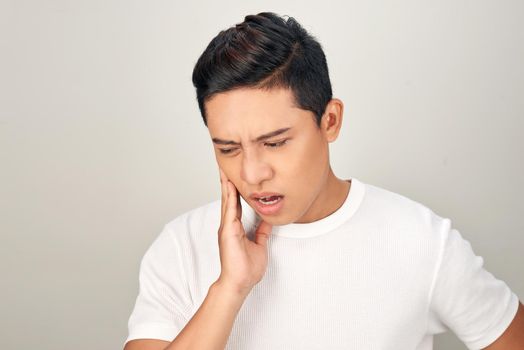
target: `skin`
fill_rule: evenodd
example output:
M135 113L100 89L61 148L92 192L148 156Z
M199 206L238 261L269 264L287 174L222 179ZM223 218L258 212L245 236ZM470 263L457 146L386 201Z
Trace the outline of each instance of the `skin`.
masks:
M220 174L222 197L221 220L218 234L222 272L217 282L231 293L245 297L253 286L263 277L267 264L267 242L272 225L283 225L291 223L308 223L324 218L338 209L347 197L351 183L337 178L330 167L328 145L337 139L342 122L343 104L339 99L333 99L328 103L319 129L314 120L312 112L306 111L295 106L291 92L284 89L263 90L257 89L237 89L216 95L206 103L208 129L212 139L235 141L237 145L213 143ZM247 239L241 224L240 195L250 204L249 195L253 192L277 192L285 196L283 209L276 215L261 215L262 221L257 229L255 242ZM520 304L517 314L509 327L496 341L484 349L493 350L513 350L524 349L524 306ZM202 311L198 310L193 326L185 326L186 338L200 339L199 329L209 329L211 323L216 328L216 320L229 319L227 328L218 339L223 343L230 331L232 312ZM176 344L178 337L173 343L150 339L139 339L126 343L125 350L153 350L187 348ZM291 128L284 133L264 140L253 142L258 136L283 128ZM226 149L231 151L227 155L221 152Z
M277 89L265 90L250 88L242 88L214 95L206 104L208 129L212 140L217 139L236 142L238 145L229 145L213 142L217 162L219 167L242 197L256 210L249 196L254 192L275 192L284 195L283 208L275 215L264 215L258 213L265 222L272 225L283 225L291 223L307 223L319 220L331 214L341 206L348 195L350 183L336 177L330 166L328 145L337 139L342 122L343 104L339 99L333 99L328 103L319 129L315 121L313 112L299 108L295 105L292 92L287 89ZM261 141L254 141L257 137L282 128L291 128L284 133Z
M516 316L515 316L510 325L498 339L490 345L483 349L490 350L517 350L524 349L524 306L521 302L519 305Z

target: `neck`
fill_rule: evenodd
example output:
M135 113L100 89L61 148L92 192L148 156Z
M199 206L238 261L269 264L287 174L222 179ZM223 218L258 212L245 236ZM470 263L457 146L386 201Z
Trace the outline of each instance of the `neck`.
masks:
M308 223L320 220L330 215L341 207L345 201L348 195L350 189L351 183L348 181L337 178L330 167L325 185L305 215L298 221L295 223Z

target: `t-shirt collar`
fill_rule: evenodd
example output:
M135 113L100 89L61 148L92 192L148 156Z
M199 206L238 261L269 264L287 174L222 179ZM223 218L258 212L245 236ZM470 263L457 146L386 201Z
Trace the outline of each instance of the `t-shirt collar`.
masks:
M295 238L306 238L321 235L329 232L337 228L350 219L357 210L365 194L365 187L362 182L355 178L351 178L351 184L349 192L342 206L328 216L316 221L308 223L294 223L278 226L273 226L272 235L280 237ZM258 224L260 218L256 212L241 197L242 211L242 220L246 230L253 231Z

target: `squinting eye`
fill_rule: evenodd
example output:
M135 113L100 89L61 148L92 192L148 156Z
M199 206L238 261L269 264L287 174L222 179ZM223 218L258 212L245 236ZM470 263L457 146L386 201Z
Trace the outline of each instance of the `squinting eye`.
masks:
M288 140L289 139L287 139L277 142L268 142L264 143L264 145L270 148L275 148L280 147L286 144ZM238 149L236 148L223 149L219 148L220 153L223 154L230 154L236 151Z
M227 154L231 153L236 149L219 149L222 154Z
M288 140L287 139L279 142L273 143L265 143L265 145L271 148L281 147L282 146L287 143Z

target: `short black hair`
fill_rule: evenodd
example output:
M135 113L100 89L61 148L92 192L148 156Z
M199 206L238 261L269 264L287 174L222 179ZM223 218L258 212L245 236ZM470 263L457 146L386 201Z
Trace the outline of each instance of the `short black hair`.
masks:
M192 80L196 90L198 103L205 126L207 122L204 103L215 94L243 87L268 89L275 88L289 88L293 92L296 106L314 113L318 127L327 104L332 99L332 89L325 55L319 42L311 35L292 17L285 18L271 12L262 12L256 15L246 15L243 22L220 32L209 44L198 60L193 71Z

